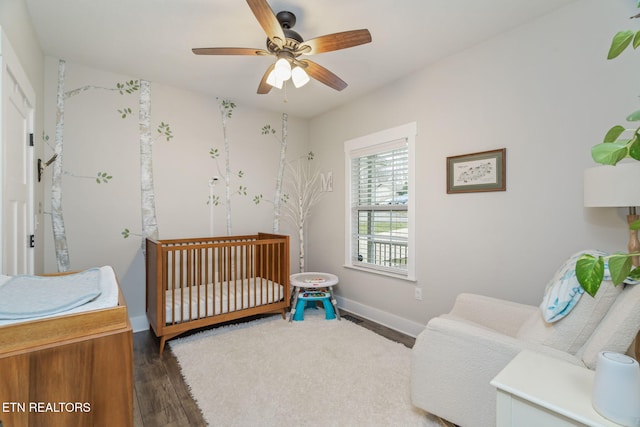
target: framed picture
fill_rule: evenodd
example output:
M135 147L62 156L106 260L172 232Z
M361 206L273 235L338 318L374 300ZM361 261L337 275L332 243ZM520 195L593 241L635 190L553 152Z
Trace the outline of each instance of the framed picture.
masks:
M447 193L451 194L458 193L499 191L506 191L506 148L496 150L480 152L456 156L447 157Z

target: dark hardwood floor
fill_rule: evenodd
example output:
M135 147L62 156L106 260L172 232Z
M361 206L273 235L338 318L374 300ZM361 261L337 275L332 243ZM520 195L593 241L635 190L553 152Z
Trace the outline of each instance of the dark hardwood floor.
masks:
M199 409L191 397L188 389L182 378L177 361L171 350L170 346L166 346L163 357L159 356L159 341L151 331L134 333L134 427L160 427L164 426L181 427L206 426ZM414 345L416 339L357 316L343 312L342 321L351 321L410 348Z

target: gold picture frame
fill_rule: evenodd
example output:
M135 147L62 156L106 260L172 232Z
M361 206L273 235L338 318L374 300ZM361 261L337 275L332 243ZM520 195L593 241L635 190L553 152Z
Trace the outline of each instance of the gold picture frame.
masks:
M479 192L506 191L506 148L473 153L455 156L447 157L447 194Z

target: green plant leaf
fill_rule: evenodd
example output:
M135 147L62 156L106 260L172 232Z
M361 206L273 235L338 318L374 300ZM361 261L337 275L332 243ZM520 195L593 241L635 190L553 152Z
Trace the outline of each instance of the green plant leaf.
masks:
M634 137L630 142L628 146L629 157L630 157L636 160L640 160L640 141L638 138L637 133Z
M597 292L601 284L604 277L604 261L602 257L595 258L594 256L588 254L584 254L576 261L576 275L579 282L582 287L587 293L593 297Z
M634 112L627 116L626 120L629 121L640 121L640 110L638 110Z
M628 277L634 280L640 280L640 267L636 267L629 273Z
M632 41L634 37L634 32L630 30L621 31L616 34L613 39L608 53L607 59L613 59L620 55L629 45Z
M626 157L628 153L628 150L626 145L627 141L617 141L619 142L607 143L603 143L593 146L591 152L593 160L597 163L609 165L614 165Z
M632 258L627 254L618 253L611 256L608 261L609 269L614 285L618 285L623 282L630 272L632 268Z
M608 143L615 142L620 135L626 130L625 127L624 127L620 125L616 125L611 128L607 133L604 138L603 142Z
M633 48L636 49L640 46L640 30L636 32L633 41Z

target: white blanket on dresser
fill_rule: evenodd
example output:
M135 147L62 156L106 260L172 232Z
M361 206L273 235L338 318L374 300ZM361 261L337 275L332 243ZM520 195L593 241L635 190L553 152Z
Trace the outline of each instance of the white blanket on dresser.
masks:
M6 276L0 275L0 325L2 325L94 310L113 307L118 304L118 290L117 279L111 266L104 266L62 276Z

